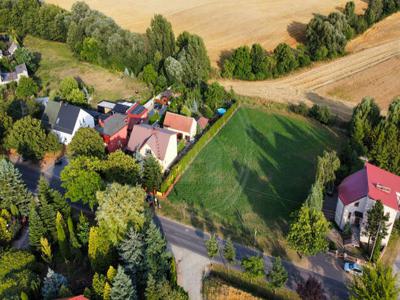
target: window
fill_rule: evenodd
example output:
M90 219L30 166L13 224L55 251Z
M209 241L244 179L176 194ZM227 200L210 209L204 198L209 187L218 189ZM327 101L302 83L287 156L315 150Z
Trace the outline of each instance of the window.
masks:
M351 218L351 214L353 213L349 212L348 217L349 220Z
M353 205L356 207L359 207L359 202L357 202Z

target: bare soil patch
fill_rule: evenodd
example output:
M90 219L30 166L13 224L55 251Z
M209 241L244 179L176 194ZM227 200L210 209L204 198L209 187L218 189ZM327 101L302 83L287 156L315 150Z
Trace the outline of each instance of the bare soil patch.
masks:
M138 32L145 32L154 14L162 14L171 21L176 34L186 30L200 35L205 41L211 60L215 66L222 51L228 51L244 44L260 43L267 49L272 49L282 41L294 46L298 40L303 40L305 26L315 13L328 14L336 9L344 6L347 0L311 0L301 1L279 0L238 0L234 1L228 0L172 0L168 1L162 0L115 0L111 1L99 0L85 0L91 7L98 10L111 17L123 27ZM64 8L69 9L76 0L48 0L47 2L59 5ZM366 6L366 1L356 0L357 9L360 13Z

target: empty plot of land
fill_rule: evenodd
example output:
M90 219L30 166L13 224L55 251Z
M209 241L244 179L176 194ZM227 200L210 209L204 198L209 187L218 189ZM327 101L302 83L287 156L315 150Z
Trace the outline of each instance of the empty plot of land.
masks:
M201 35L205 41L211 59L215 66L222 51L229 50L244 44L260 43L268 49L272 49L278 44L282 42L294 45L298 39L303 39L305 26L315 13L327 14L333 11L338 7L343 7L348 0L309 0L301 1L279 0L196 0L115 0L111 1L99 0L85 0L91 7L100 11L111 17L124 28L139 32L145 32L154 14L162 14L170 20L176 34L186 30ZM47 2L60 5L68 10L76 0L48 0ZM362 11L366 6L366 1L356 0L357 10Z
M40 77L43 86L47 87L50 90L58 89L61 80L68 76L70 76L81 79L84 83L94 88L94 100L92 104L94 104L100 100L106 99L113 100L133 98L140 100L150 97L150 93L145 84L137 80L125 76L121 73L113 72L99 66L79 61L72 53L66 44L62 43L48 41L30 36L24 39L24 45L34 52L40 53L41 58L39 68L35 74Z

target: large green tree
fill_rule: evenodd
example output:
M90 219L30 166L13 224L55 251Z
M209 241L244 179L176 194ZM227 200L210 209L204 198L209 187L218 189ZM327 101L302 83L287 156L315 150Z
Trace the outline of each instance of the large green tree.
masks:
M131 279L126 273L126 272L122 266L118 266L117 273L112 283L111 294L111 300L133 300L137 299L137 293Z
M300 254L309 255L315 255L321 252L327 251L328 247L328 243L326 237L329 229L329 225L322 212L304 205L303 204L295 219L291 224L287 238L289 245Z
M223 105L225 100L226 94L225 89L217 82L213 82L212 84L208 85L204 95L204 101L206 105L214 111L222 105Z
M269 283L274 289L283 287L285 284L288 278L288 274L286 270L282 264L281 258L280 257L276 257L273 262L273 265L271 270L268 274Z
M380 236L383 239L388 233L388 223L389 217L384 211L384 207L381 201L377 200L371 209L367 211L367 222L363 233L368 237L368 249L370 249L370 243Z
M97 198L99 206L96 212L96 219L101 229L115 246L125 235L129 226L133 226L137 230L142 229L145 221L144 207L145 203L144 201L145 195L144 190L139 187L133 187L126 185L121 185L117 183L109 184L105 190L97 192Z
M46 231L44 227L44 225L37 211L37 206L33 203L31 204L29 215L29 245L34 248L39 249L41 245L40 244L40 239L45 235Z
M13 126L9 131L6 137L5 142L5 146L9 149L14 149L25 158L33 159L38 160L42 159L45 153L48 149L48 142L46 134L44 130L41 125L40 121L29 116L27 116L15 122Z
M154 192L160 189L160 188L162 181L162 171L161 167L159 163L152 155L148 155L145 160L144 162L142 180L143 185L149 193L150 192Z
M68 155L72 157L83 156L91 156L101 158L105 157L105 148L104 143L101 137L97 131L92 128L82 127L77 131L71 141L67 147Z
M21 99L26 99L33 96L37 94L39 88L35 81L31 78L27 77L22 77L19 81L15 92L17 97Z
M118 150L109 154L106 160L101 163L101 169L102 177L108 182L116 182L122 184L135 185L140 182L140 167L136 161L133 157L124 153L120 150Z
M107 269L113 263L114 259L114 250L106 234L99 229L99 227L91 227L89 233L88 250L88 254L89 260L94 271L104 273Z
M397 299L399 295L399 289L397 286L397 279L390 266L385 266L379 263L375 266L364 266L362 275L358 277L354 276L352 281L349 286L350 300L357 300L361 299L366 300L374 300L378 299L383 300L388 300Z
M265 276L265 269L264 258L261 256L249 256L251 257L244 258L241 263L241 264L245 271L245 273L252 277L259 278L261 278Z
M131 227L124 238L120 243L118 249L118 253L121 260L125 269L130 275L136 277L140 282L140 278L143 277L144 273L146 269L145 260L145 246L144 237L142 233L138 233L133 227Z
M162 59L172 56L175 52L175 36L171 24L166 18L161 15L155 15L151 21L150 27L146 31L147 38L149 43L150 53L154 56L157 52L161 54Z
M56 223L57 237L57 239L60 251L64 259L69 259L70 255L66 233L66 225L64 221L63 217L58 211L57 213L55 223Z
M13 213L16 209L22 216L27 216L29 212L29 206L33 198L31 193L27 189L25 185L22 180L20 172L16 169L12 163L5 159L0 159L0 208L4 208L9 210Z

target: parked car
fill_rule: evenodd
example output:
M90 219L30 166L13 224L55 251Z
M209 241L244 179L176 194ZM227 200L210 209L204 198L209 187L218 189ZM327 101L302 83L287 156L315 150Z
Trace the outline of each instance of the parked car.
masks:
M362 266L359 265L359 264L352 262L345 262L344 267L345 272L355 275L359 276L363 274Z

